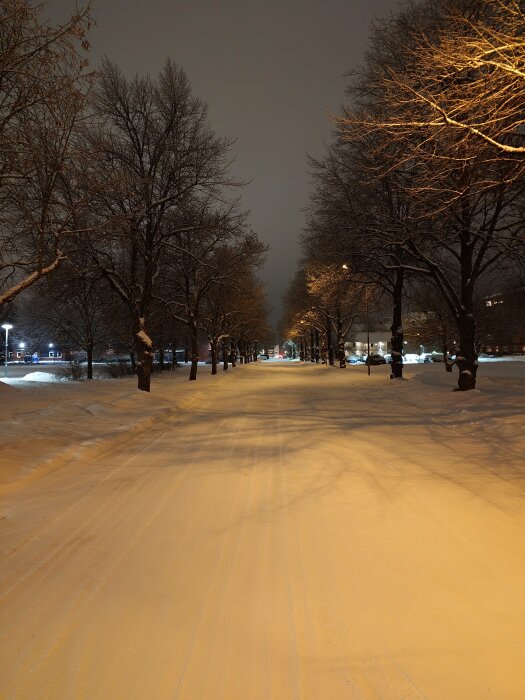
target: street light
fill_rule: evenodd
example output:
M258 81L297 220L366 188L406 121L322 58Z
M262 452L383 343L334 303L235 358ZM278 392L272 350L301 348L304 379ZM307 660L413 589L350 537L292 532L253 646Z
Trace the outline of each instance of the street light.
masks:
M9 330L13 328L13 324L6 323L1 326L5 331L5 358L4 375L6 379L8 375L7 363L8 355L8 334Z

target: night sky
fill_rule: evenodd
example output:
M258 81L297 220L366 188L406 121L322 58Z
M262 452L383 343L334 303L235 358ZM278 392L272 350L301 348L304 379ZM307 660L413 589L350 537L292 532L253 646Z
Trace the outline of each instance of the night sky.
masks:
M396 0L99 0L92 3L97 24L90 34L90 59L94 67L105 54L128 74L137 72L156 74L169 56L186 71L196 95L208 103L211 123L217 133L236 139L234 174L250 184L243 191L243 206L251 211L250 224L264 242L272 246L262 276L267 283L273 321L280 316L280 299L295 270L299 251L297 241L304 219L303 212L309 189L305 154L320 156L323 151L323 140L330 139L331 123L327 110L336 112L344 98L345 72L359 65L367 45L369 25L373 18L386 16L399 5ZM44 16L59 22L78 5L83 6L83 0L51 0L45 3Z

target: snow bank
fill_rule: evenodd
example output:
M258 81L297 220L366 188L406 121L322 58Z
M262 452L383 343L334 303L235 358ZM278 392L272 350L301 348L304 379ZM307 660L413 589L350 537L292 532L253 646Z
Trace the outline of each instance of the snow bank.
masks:
M60 466L72 467L129 439L130 435L149 429L171 419L201 399L204 394L228 379L227 372L211 378L209 368L202 368L197 382L188 382L188 371L167 372L153 375L151 393L141 392L136 389L136 377L127 377L105 381L76 383L68 381L49 373L33 372L19 379L11 378L0 382L1 395L10 396L0 406L0 437L2 448L0 455L0 495L17 489L24 483Z
M66 378L59 375L47 372L35 371L36 372L29 373L18 379L16 378L9 380L14 384L27 381L34 382L40 382L51 383L63 381L67 381Z

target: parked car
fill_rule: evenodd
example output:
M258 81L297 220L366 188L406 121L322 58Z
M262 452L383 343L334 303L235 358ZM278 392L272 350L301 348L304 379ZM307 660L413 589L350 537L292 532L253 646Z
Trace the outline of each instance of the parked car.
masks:
M110 357L101 359L95 361L99 362L103 362L107 364L131 364L131 357L128 355L115 356Z
M443 353L433 353L432 356L432 361L435 362L444 362L444 357Z
M362 359L362 358L355 356L350 356L347 358L347 362L350 364L359 364L364 361Z
M368 365L375 365L386 364L386 360L385 359L382 355L376 354L371 354L365 359L365 363Z
M24 355L23 362L25 364L39 364L40 360L40 359L37 353L36 352L32 354L28 353Z

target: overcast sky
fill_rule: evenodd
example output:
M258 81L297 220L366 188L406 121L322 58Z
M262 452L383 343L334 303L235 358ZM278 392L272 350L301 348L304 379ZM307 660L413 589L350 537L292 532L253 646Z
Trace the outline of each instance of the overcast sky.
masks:
M196 95L208 103L211 123L217 133L236 139L234 172L240 178L251 181L243 193L244 207L250 211L250 225L271 248L263 274L275 320L280 316L280 299L295 270L299 252L297 241L304 219L302 210L306 203L309 187L305 154L320 155L323 151L322 141L330 138L331 125L327 110L336 112L344 99L345 73L360 63L367 46L368 27L373 18L386 16L399 5L397 0L93 0L94 15L97 23L90 36L92 65L96 66L105 54L127 73L157 73L169 56L186 71ZM56 22L82 4L82 0L48 0L43 13Z

